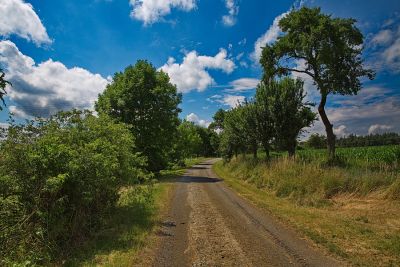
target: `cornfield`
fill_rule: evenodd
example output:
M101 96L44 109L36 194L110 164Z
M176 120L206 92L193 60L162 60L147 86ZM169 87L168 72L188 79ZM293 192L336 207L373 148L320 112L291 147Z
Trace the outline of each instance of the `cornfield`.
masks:
M350 166L362 166L376 168L383 168L398 169L400 166L400 145L392 145L390 146L361 147L345 148L337 148L337 155L340 160ZM322 160L326 158L326 149L307 149L303 150L298 150L298 158L302 160L307 162L314 161L318 161Z

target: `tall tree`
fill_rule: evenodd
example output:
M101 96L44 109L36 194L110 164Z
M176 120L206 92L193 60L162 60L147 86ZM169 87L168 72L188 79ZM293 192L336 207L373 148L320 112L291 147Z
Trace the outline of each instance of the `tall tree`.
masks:
M109 84L104 92L100 94L95 106L98 113L105 113L122 122L129 124L132 132L135 137L136 148L147 157L150 170L157 171L166 167L171 155L179 121L178 115L181 111L178 106L181 102L182 96L177 91L176 86L170 83L168 75L161 71L157 71L151 64L146 61L140 60L133 66L127 67L124 72L116 73L111 84Z
M316 114L312 112L310 108L311 104L304 101L306 95L303 88L304 82L299 79L295 80L287 77L283 79L269 84L273 92L271 98L270 98L272 110L271 114L273 118L273 124L275 132L275 141L278 147L288 151L289 157L293 157L295 154L295 149L297 145L297 139L303 128L308 127L316 120Z
M263 50L260 62L264 69L263 81L269 81L276 75L284 75L295 72L307 75L312 78L321 96L318 111L326 130L327 137L328 155L331 160L335 157L335 136L333 132L333 126L329 120L325 111L327 96L331 94L354 95L361 89L360 77L366 76L372 80L374 76L374 71L363 68L362 53L363 35L355 25L356 21L352 19L334 18L321 12L320 8L308 8L304 7L298 10L294 10L280 20L279 25L284 34L274 44L266 46Z
M4 96L7 94L5 88L7 85L8 84L12 84L9 81L5 80L5 75L4 71L0 68L0 100L2 101L3 105L5 105ZM0 106L0 110L2 110L3 109L1 105Z
M242 114L242 110L237 107L227 111L224 115L223 130L221 136L220 149L222 154L224 158L230 159L233 155L237 156L241 152L245 152L246 148L244 126Z
M213 118L213 122L209 125L209 129L216 130L218 131L223 129L223 127L226 111L222 109L220 109L214 114Z
M182 158L186 158L191 157L195 155L199 155L201 150L202 142L201 136L199 134L197 130L197 126L192 122L184 121L178 126L178 130L179 138L177 144L177 148L181 154Z
M272 114L271 100L273 93L270 87L266 85L271 82L265 82L261 81L257 87L256 91L255 100L256 111L257 129L258 138L262 145L266 154L267 158L269 158L270 146L271 140L273 139L274 135L273 115Z
M253 158L257 158L258 144L257 121L257 115L256 104L253 102L246 102L238 107L241 111L241 114L243 126L244 141L245 141L248 148L251 152L253 154Z

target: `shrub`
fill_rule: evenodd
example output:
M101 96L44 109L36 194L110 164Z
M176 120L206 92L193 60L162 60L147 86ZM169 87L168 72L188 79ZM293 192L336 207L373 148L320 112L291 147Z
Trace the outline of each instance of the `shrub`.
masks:
M12 124L8 129L0 149L0 256L3 260L0 265L23 259L40 264L52 259L61 252L67 253L69 249L80 243L101 224L104 217L115 205L120 187L124 185L137 183L146 180L149 176L144 170L146 162L144 157L132 152L134 148L134 139L126 125L115 123L106 116L95 117L88 111L73 111L60 113L48 119L35 119L23 125Z

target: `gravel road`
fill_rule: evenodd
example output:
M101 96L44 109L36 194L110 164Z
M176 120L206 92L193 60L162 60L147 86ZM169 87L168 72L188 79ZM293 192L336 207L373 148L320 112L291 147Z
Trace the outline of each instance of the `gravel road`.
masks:
M192 167L177 182L168 214L163 221L161 229L158 234L161 240L155 254L152 266L340 266L340 263L316 250L309 242L301 238L292 230L284 226L270 215L258 209L231 191L212 171L211 167L215 160L211 160Z

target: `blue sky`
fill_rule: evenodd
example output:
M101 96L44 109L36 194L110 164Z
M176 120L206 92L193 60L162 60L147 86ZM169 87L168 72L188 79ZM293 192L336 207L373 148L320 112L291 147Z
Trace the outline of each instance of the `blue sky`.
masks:
M281 34L276 22L293 6L320 6L323 12L342 17L352 17L358 20L357 24L365 36L365 64L378 72L375 81L366 81L360 95L348 97L336 96L328 98L327 111L339 136L351 133L362 134L390 131L400 132L400 5L397 0L377 1L350 0L346 1L314 0L297 1L281 0L277 1L245 0L76 0L0 0L0 64L13 84L13 88L8 88L7 108L0 113L0 122L4 123L10 110L19 118L28 118L36 115L47 116L61 109L80 108L92 108L98 93L102 92L114 73L122 70L139 59L148 59L155 67L165 70L183 94L182 112L181 117L206 126L218 108L228 109L239 101L253 96L257 82L261 75L257 47L273 42ZM315 102L319 100L318 94L308 77L300 77L305 79L305 86L308 93L308 99ZM324 132L321 123L317 122L308 132Z

